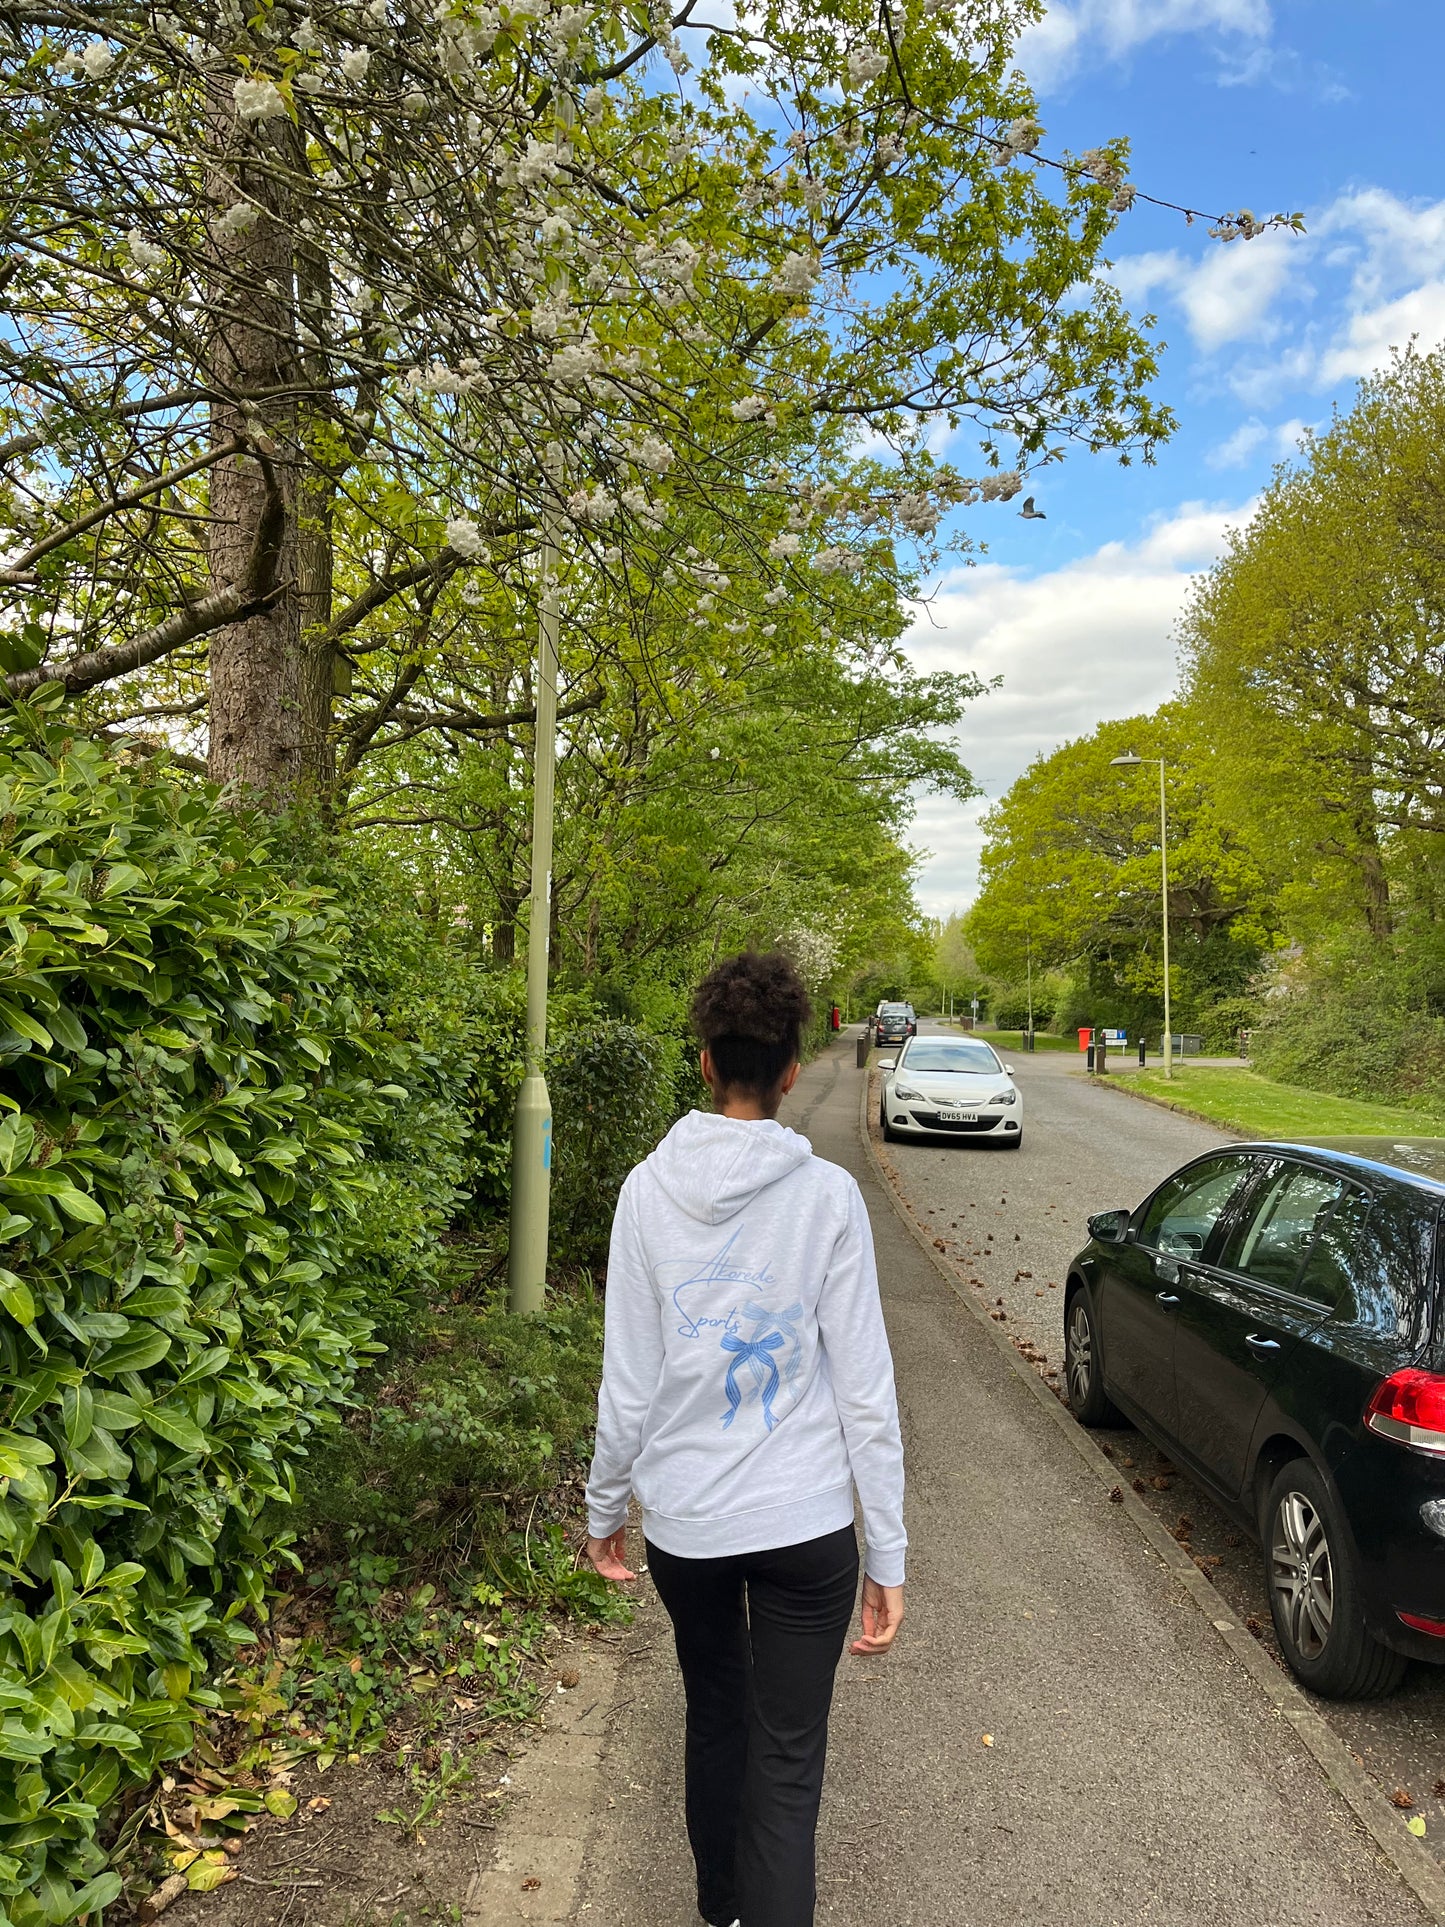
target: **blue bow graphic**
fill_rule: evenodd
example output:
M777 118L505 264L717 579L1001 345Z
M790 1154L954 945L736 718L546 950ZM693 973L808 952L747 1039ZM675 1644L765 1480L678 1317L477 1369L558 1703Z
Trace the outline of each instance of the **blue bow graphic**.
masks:
M765 1368L767 1375L761 1395L765 1425L770 1432L778 1421L772 1410L772 1404L779 1388L779 1376L776 1360L770 1355L784 1344L783 1334L775 1331L751 1342L731 1333L722 1335L721 1348L733 1354L729 1364L725 1387L729 1408L722 1421L725 1429L729 1427L741 1407L742 1393L737 1383L738 1369L745 1364Z

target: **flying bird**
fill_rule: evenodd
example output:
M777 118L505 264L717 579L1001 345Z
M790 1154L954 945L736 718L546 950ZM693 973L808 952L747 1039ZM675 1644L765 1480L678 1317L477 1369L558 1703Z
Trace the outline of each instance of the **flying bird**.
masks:
M1025 500L1019 514L1024 519L1047 519L1045 513L1036 509L1034 496L1030 495Z

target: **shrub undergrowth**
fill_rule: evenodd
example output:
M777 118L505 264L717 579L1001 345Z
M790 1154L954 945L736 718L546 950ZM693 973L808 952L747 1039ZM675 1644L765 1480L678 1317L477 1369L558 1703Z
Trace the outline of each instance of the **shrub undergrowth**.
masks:
M15 1927L65 1922L110 1904L121 1884L101 1842L103 1815L189 1751L275 1604L274 1572L302 1526L328 1579L297 1581L340 1616L339 1630L311 1630L306 1665L267 1648L262 1684L313 1735L352 1733L370 1661L352 1650L333 1710L318 1722L303 1681L334 1673L362 1557L392 1562L392 1647L431 1641L454 1672L482 1586L520 1616L560 1604L594 1617L610 1603L576 1570L559 1525L593 1414L599 1311L583 1291L529 1327L486 1305L435 1308L456 1222L490 1239L505 1202L511 1100L521 1073L521 981L466 954L464 934L426 921L399 870L223 806L213 791L65 732L44 695L0 723L0 1330L0 1918ZM671 1046L619 1025L589 1040L597 1009L579 992L555 999L559 1145L575 1122L590 1149L559 1161L559 1225L575 1254L598 1252L621 1172L671 1114ZM406 1343L367 1388L366 1425L339 1429L381 1332ZM355 1506L346 1519L320 1495L327 1480ZM378 1701L354 1731L386 1730ZM511 1652L521 1620L492 1636ZM487 1690L510 1691L494 1658Z

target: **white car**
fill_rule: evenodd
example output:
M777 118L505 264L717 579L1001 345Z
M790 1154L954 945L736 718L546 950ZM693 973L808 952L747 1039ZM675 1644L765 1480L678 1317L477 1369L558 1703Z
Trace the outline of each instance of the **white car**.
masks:
M946 1134L971 1135L1018 1149L1023 1135L1023 1097L1012 1079L1012 1067L1004 1064L985 1040L975 1037L929 1035L909 1037L898 1057L880 1060L879 1068L884 1073L880 1123L885 1140Z

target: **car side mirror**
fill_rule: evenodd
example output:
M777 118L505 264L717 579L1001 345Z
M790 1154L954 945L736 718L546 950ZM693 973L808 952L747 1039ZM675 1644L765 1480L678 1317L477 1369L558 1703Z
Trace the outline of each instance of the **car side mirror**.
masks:
M1130 1224L1131 1214L1127 1209L1116 1209L1089 1216L1087 1227L1091 1237L1102 1242L1119 1242L1123 1240Z
M877 1068L882 1071L889 1071L896 1068L896 1059L880 1059Z
M1004 1064L1003 1069L1006 1075L1013 1076L1014 1074L1014 1067L1010 1064Z

